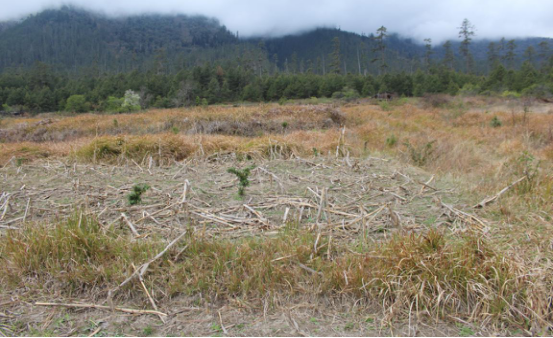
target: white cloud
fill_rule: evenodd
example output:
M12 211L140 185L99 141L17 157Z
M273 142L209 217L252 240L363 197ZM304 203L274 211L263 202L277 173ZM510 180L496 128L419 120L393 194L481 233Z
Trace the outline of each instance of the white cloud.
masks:
M468 18L477 28L477 38L523 37L528 36L553 37L553 21L549 18L553 10L553 1L547 0L415 0L409 1L397 0L379 1L371 0L296 0L266 1L236 0L232 1L218 0L158 0L154 1L138 0L28 0L17 2L1 0L0 21L38 12L46 8L69 3L115 15L152 12L169 14L173 13L198 14L216 17L232 31L239 31L241 36L264 35L274 36L292 33L320 26L340 26L343 30L368 33L374 32L382 25L386 26L389 32L395 32L421 41L425 38L432 38L435 43L457 38L458 28L464 18Z

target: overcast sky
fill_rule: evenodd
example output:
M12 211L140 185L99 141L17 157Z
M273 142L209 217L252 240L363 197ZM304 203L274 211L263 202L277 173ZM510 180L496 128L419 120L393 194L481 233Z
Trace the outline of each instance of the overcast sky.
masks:
M553 0L547 0L377 0L245 0L64 0L22 0L18 1L0 0L0 20L12 19L64 4L72 4L114 15L150 12L167 13L200 14L217 18L232 31L238 31L242 37L263 35L278 36L322 26L339 27L343 30L369 34L374 32L383 24L389 31L420 40L431 37L436 44L447 39L457 39L459 27L464 18L468 18L476 27L476 38L527 37L553 37Z

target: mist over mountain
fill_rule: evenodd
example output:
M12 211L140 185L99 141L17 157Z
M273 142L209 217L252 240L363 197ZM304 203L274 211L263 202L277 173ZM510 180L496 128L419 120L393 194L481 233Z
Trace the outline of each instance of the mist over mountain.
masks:
M236 102L243 100L254 102L322 97L347 98L369 97L382 92L391 92L399 96L419 96L427 94L486 93L495 95L512 92L516 95L536 95L548 100L553 97L553 57L550 39L539 38L488 40L475 40L468 32L465 41L449 41L435 45L428 41L424 44L402 36L382 26L373 34L358 34L335 28L321 28L275 38L243 38L220 23L217 19L200 16L148 14L114 17L67 6L54 10L47 10L15 22L7 22L0 25L0 106L4 112L98 111L125 112L124 96L140 97L139 110L151 107L167 108Z
M310 70L321 73L328 73L330 54L333 49L333 39L337 37L340 41L341 65L343 73L378 73L378 66L373 62L376 56L374 35L361 35L334 28L320 28L297 34L274 38L253 38L241 39L236 32L231 32L216 19L202 16L170 15L156 14L112 17L69 6L47 10L22 20L0 23L0 71L11 69L31 67L36 62L47 63L56 71L74 73L90 66L104 72L124 72L157 68L160 72L176 72L182 68L198 66L206 62L231 62L239 60L257 64L256 67L269 69L276 68L289 72L304 72ZM411 72L423 66L425 55L425 46L411 39L389 32L385 40L387 63L390 71L402 71ZM485 72L490 69L484 63L487 58L489 40L476 40L469 46L476 62L476 71ZM525 50L530 46L538 53L539 43L548 39L530 38L516 41L516 64L520 64ZM445 54L442 45L432 46L431 58L438 61ZM452 52L458 56L459 42L452 40Z

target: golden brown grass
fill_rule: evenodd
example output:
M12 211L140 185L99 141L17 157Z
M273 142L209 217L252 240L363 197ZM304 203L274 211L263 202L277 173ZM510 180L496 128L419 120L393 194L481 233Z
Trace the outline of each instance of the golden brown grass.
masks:
M424 313L440 318L457 317L481 322L492 318L528 330L534 325L545 328L551 320L551 249L553 226L553 115L513 113L509 111L489 113L472 111L459 104L444 108L425 108L412 101L402 105L392 104L384 110L374 105L349 105L338 108L344 113L346 129L345 146L352 156L392 156L436 174L474 204L502 189L522 176L526 178L478 214L492 221L487 236L471 234L456 237L434 232L418 235L403 234L354 254L344 246L333 246L329 256L325 249L313 254L313 234L301 232L274 239L245 239L234 241L189 237L190 246L173 265L165 261L150 278L169 295L179 294L210 293L215 299L238 296L257 299L268 293L277 292L289 296L305 293L315 295L347 295L377 300L389 314ZM233 153L237 156L268 157L310 156L314 154L334 154L339 143L340 131L336 124L325 131L317 127L305 130L296 126L307 125L317 126L327 116L301 106L262 106L176 110L158 110L137 114L109 115L87 115L63 118L46 126L51 134L75 129L77 138L59 143L0 143L0 160L2 164L13 158L27 159L68 157L87 162L123 163L132 160L143 164L150 156L161 166L193 156L201 157ZM34 255L44 255L47 249L30 250L31 245L40 248L38 237L48 232L44 228L41 233L23 233L16 235L8 243L4 237L0 249L4 266L17 283L23 283L33 273L27 268L39 264L54 267L52 271L62 271L54 263L40 260L25 261L23 248ZM211 134L188 134L184 132L192 121L236 121L246 124L255 119L291 123L296 129L272 129L251 137ZM36 124L39 120L5 119L2 128L15 128L18 123ZM108 285L120 282L121 274L98 274ZM76 273L75 285L94 283ZM476 99L465 104L476 106L483 103ZM491 124L494 116L501 122L501 126Z
M127 159L139 162L149 155L160 164L166 164L192 156L207 156L219 153L236 153L257 156L270 156L284 152L284 156L335 153L339 137L337 125L326 130L318 129L298 130L302 125L313 126L329 117L330 107L261 105L245 107L217 107L186 109L156 110L135 114L107 115L87 115L53 118L51 123L34 127L47 129L46 134L55 140L55 134L70 130L74 138L61 142L0 144L0 160L2 164L13 158L33 159L46 157L74 155L81 161L105 161L113 163ZM352 156L362 156L372 153L382 153L397 157L416 165L422 165L428 170L457 179L462 178L477 198L483 198L525 174L526 167L517 162L528 153L535 161L529 166L539 166L534 193L544 199L539 203L551 213L552 198L549 193L552 181L551 175L553 155L553 114L529 114L525 119L524 114L509 111L493 113L473 112L458 108L421 108L413 100L405 104L394 104L385 112L378 106L368 104L343 106L339 108L344 114L346 128L346 147ZM267 130L260 135L250 137L212 134L183 134L182 126L189 127L199 120L245 123L243 128L249 128L251 121L286 123L295 125L296 129L284 128ZM9 129L21 124L36 125L40 119L14 119L2 120L2 127ZM498 127L492 127L492 117L497 117L502 124ZM481 101L475 103L459 102L457 106L473 106Z
M204 237L196 233L187 237L150 268L146 283L171 298L180 294L191 295L202 294L214 300L238 298L260 305L267 295L282 297L348 297L352 299L365 299L368 303L379 304L389 319L410 315L441 319L457 318L510 324L526 329L536 322L541 326L551 314L547 300L547 290L523 269L520 263L499 253L486 239L475 233L467 233L459 237L432 230L424 234L398 234L387 241L365 245L356 252L337 242L329 249L328 237L319 238L317 234L304 230L297 230L289 223L288 230L273 238L245 238L234 240ZM51 226L37 225L29 226L20 232L12 232L0 239L0 270L7 285L48 291L52 287L66 296L95 291L98 296L105 296L108 290L116 286L140 264L148 260L164 247L163 241L156 237L133 241L115 229L104 229L92 218L77 213L71 219ZM127 295L141 298L142 291L139 282L132 284Z

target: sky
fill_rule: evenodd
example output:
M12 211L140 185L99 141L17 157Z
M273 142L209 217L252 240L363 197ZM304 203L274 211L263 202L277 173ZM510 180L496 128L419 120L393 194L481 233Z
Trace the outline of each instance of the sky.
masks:
M378 28L383 25L391 32L420 41L430 37L435 44L450 39L458 39L458 31L463 19L467 18L475 27L476 39L489 39L531 37L553 37L553 21L550 16L553 11L553 1L549 0L380 0L214 0L26 0L19 1L0 0L0 21L19 18L45 9L58 7L64 4L70 4L112 15L123 15L147 13L173 14L177 13L193 15L198 14L216 18L230 30L239 33L240 37L261 36L277 36L296 33L318 27L339 27L343 30L366 34L375 33Z

